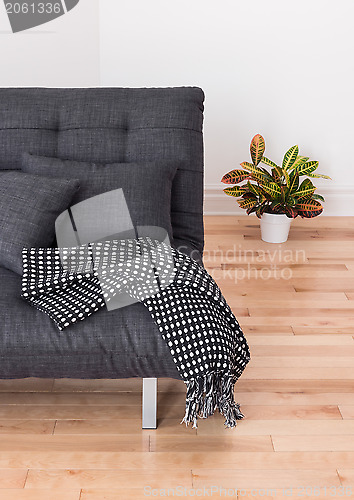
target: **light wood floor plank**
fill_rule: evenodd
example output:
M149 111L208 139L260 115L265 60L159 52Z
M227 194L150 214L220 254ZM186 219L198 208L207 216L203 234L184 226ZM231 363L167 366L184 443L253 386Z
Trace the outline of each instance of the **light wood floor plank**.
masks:
M254 291L256 288L254 281L258 281L254 279L225 279L221 279L213 273L210 273L212 277L216 280L220 288L226 299L232 293L235 288L238 288L239 292L245 293ZM262 290L266 293L271 293L275 288L279 292L292 292L295 290L294 286L290 283L283 280L275 279L269 279L262 284ZM345 291L351 291L348 287Z
M281 326L271 325L272 326L264 325L242 325L242 329L245 335L248 336L248 334L257 335L268 335L266 334L275 335L294 335L293 328L290 326L284 326L286 325ZM232 311L234 309L231 307Z
M262 316L252 316L239 318L241 326L244 325L263 325L286 326L290 324L293 328L294 326L307 327L318 327L329 328L348 327L348 325L352 325L354 321L354 317L352 316L341 318L343 317L331 317L327 315L325 316L310 316L301 318L293 317L289 318L285 316L274 317Z
M113 490L85 489L82 491L80 500L115 500L119 499L130 500L140 500L156 493L148 488L144 497L143 489L120 489ZM239 499L249 499L264 500L264 498L271 499L289 499L290 492L293 498L299 498L304 497L304 490L299 488L285 489L270 488L266 489L262 488L248 490L246 489L239 490ZM194 488L190 491L186 490L186 494L190 497L197 495L203 498L228 498L221 496L225 493L218 487L217 491L210 489L205 491ZM329 488L313 488L308 490L308 493L312 492L317 496L312 496L317 500L328 500L329 496ZM184 491L176 491L176 493L184 494ZM228 497L231 498L231 492L227 492ZM338 488L338 495L340 491ZM234 498L236 498L235 493Z
M321 278L296 278L292 279L292 283L296 291L309 291L316 290L319 288L323 291L328 290L332 292L334 291L345 292L354 292L354 282L353 277L341 277L331 280L325 278Z
M299 303L303 304L304 308L306 303L310 308L312 303L316 304L321 303L328 305L330 303L334 303L338 302L342 304L351 299L343 292L323 292L319 291L313 292L295 292L295 290L288 292L280 292L274 291L272 294L271 299L267 299L267 297L262 290L256 290L245 294L236 289L235 288L229 302L242 305L252 303L257 303L258 300L260 304L266 301L274 304L274 302L278 303L284 301L289 304L292 304L294 308ZM245 302L239 302L240 300Z
M147 431L145 434L133 435L126 434L113 436L95 435L43 435L11 435L1 434L0 447L1 455L7 451L63 451L68 452L77 450L84 451L106 452L110 451L114 452L131 451L149 451L149 436Z
M330 242L325 244L317 242L313 242L305 240L301 241L295 241L289 242L281 248L273 248L277 245L266 244L255 241L248 240L248 241L229 242L229 244L223 244L211 246L210 250L215 250L217 254L226 256L232 254L237 257L245 255L250 256L254 255L254 259L263 262L265 256L272 261L280 260L285 263L289 260L291 262L297 262L304 263L309 259L314 257L321 258L327 258L329 254L337 252L337 255L345 261L353 257L353 242L341 244L341 249L338 248L338 243ZM321 290L319 286L317 290Z
M304 392L302 393L282 391L276 392L268 392L265 390L261 392L245 392L235 391L235 395L236 399L246 405L329 405L354 405L354 391L346 393L334 392L321 392L317 393L313 392Z
M354 335L354 327L325 327L327 328L319 327L303 327L293 326L292 329L295 335L309 335L336 334L334 335L343 334L347 334Z
M259 488L284 488L310 486L340 486L340 481L335 469L331 469L327 471L317 470L292 470L286 469L285 463L283 471L266 469L258 470L256 474L254 469L243 470L197 469L193 469L193 485L195 488L207 486L222 485L223 488L234 488L238 489Z
M254 309L256 313L259 309L264 310L269 310L278 312L277 316L284 316L287 314L280 314L284 310L295 311L301 309L306 316L314 310L321 309L340 310L344 309L354 311L354 306L353 301L348 300L345 296L342 300L331 300L328 298L323 298L322 300L308 299L302 299L298 298L297 300L291 299L286 300L280 298L277 300L271 299L251 298L247 296L234 297L233 300L229 301L229 306L241 307L245 307L251 310Z
M251 451L255 452L260 451L272 451L273 447L271 441L270 436L240 436L231 430L229 436L206 436L202 435L180 436L177 440L170 436L158 435L151 432L150 441L150 448L151 452L165 452L169 451L176 452L193 452L208 453L212 451L240 451Z
M126 469L105 470L81 470L77 469L59 470L39 470L29 469L26 481L25 488L59 488L64 489L89 488L115 489L124 488L130 488L133 483L135 488L144 488L144 486L149 485L154 488L164 488L181 486L188 487L192 486L191 470L180 469L176 470L168 469L163 469L156 471L140 469Z
M248 343L252 346L257 345L274 345L278 346L282 345L293 346L301 345L305 346L314 345L318 346L325 345L332 345L336 346L345 345L352 347L354 344L354 340L352 335L327 335L323 336L319 335L297 336L273 336L269 335L265 336L255 336L249 335L247 339ZM246 317L242 320L245 321Z
M294 419L298 419L302 420L307 419L342 419L342 415L337 406L326 405L320 406L322 405L275 405L277 406L265 405L260 406L252 405L248 406L243 404L241 410L248 420L269 419L282 419L286 418L290 420Z
M299 435L293 436L286 436L272 435L275 451L329 451L327 452L336 451L354 451L354 438L353 434L343 435L330 435L326 433L322 435L313 435L311 436L307 435L303 436Z
M144 488L125 488L123 489L82 489L80 500L116 500L120 499L129 500L141 500L144 498L148 498L148 495L153 495L153 490L147 489L144 497Z
M170 452L88 452L77 451L73 452L53 451L5 451L0 456L0 463L2 468L15 469L23 468L34 469L103 469L144 469L149 470L170 469L190 469L194 467L210 469L264 469L265 462L270 468L280 470L284 469L284 463L291 469L309 468L322 470L331 467L351 468L354 461L354 452L346 451L321 452L309 451L303 452L297 451L285 452L243 451L214 451Z
M25 469L18 469L14 468L12 469L0 469L0 496L1 494L1 489L23 488L25 483L26 478L28 471Z
M80 500L80 489L72 490L58 490L54 491L50 489L34 489L30 490L26 489L0 489L0 499L3 500Z
M279 265L275 264L257 264L249 263L245 265L236 263L231 265L227 264L228 267L214 268L209 267L207 269L214 279L220 282L228 283L229 281L238 283L242 281L251 279L268 281L270 279L274 279L285 283L291 280L308 279L326 279L328 280L341 278L346 279L353 279L353 270L345 266L339 270L326 268L325 270L313 269L309 263L308 269L301 268L297 269L298 264L283 264ZM292 266L296 266L295 270Z
M354 419L354 405L340 405L339 408L341 414L344 420L345 419ZM354 392L354 388L353 386L353 390Z
M307 420L303 419L299 420L281 419L259 419L255 420L245 419L234 429L228 429L223 427L222 416L215 417L203 421L198 424L197 434L207 436L215 435L228 436L236 435L241 436L271 435L274 439L274 436L293 436L295 440L297 436L321 436L325 435L332 436L334 440L338 436L347 436L354 435L354 420L329 420L319 419Z
M273 306L273 308L255 307L249 307L249 315L252 317L268 317L266 316L275 317L316 317L338 317L342 318L347 316L350 317L354 317L354 308L340 308L330 307L324 308L312 307L311 309L299 307L294 308L286 307L280 309Z
M315 368L308 367L300 368L291 366L287 368L279 367L254 367L250 364L243 374L243 379L262 379L266 378L281 379L294 379L299 380L303 379L307 380L314 379L323 379L321 380L329 379L333 380L338 379L343 379L354 380L354 373L353 366L349 367L313 367Z
M12 419L8 420L0 420L0 434L53 434L55 425L55 421L48 421L40 419L38 420L21 420Z
M316 393L344 393L353 392L353 380L280 380L267 379L259 380L253 380L251 379L245 380L241 378L237 381L235 386L236 394L239 392L251 392L269 391L292 392L311 394Z
M293 271L305 270L310 272L311 271L320 271L320 274L329 270L340 272L347 273L348 269L347 265L343 263L327 263L325 267L321 264L301 263L294 262L288 263L275 263L271 262L267 263L261 262L262 263L255 262L239 263L220 263L220 269L249 269L258 270L266 268L270 270L277 269L279 270L284 269L290 269Z
M202 452L197 451L157 452L90 452L77 450L72 452L68 451L10 451L2 452L0 456L0 463L2 468L16 469L22 468L48 470L53 469L136 469L156 470L165 469L190 469L194 467L212 469L264 469L265 465L272 469L283 470L285 463L288 469L304 469L308 468L321 470L331 468L351 468L354 461L354 452L317 452L313 451L301 452L297 451L290 452L258 451L235 451L231 452L226 450Z
M348 356L353 357L354 353L354 345L307 345L305 350L302 345L275 345L274 344L266 345L263 341L263 345L258 345L252 344L252 354L255 356L279 356L283 357L294 356L298 356L302 358L311 357L316 355L320 358L329 356L344 357Z
M348 469L350 468L346 469L340 469L338 470L338 474L343 486L347 487L352 486L346 490L345 495L348 496L347 493L351 492L351 497L353 497L354 495L354 468Z
M313 368L317 367L324 368L350 368L354 369L354 357L347 356L339 358L334 356L312 357L287 356L286 358L279 356L259 356L253 355L247 367L259 368L266 367L282 368L286 367L293 368L297 368L301 367L308 368Z
M301 498L321 500L327 500L332 497L328 495L343 495L343 491L340 486L330 488L325 486L321 488L316 486L305 487L300 488L264 488L244 489L240 489L238 497L240 499L248 499L265 500L263 498L283 500L291 498ZM220 493L218 492L219 497L220 499Z

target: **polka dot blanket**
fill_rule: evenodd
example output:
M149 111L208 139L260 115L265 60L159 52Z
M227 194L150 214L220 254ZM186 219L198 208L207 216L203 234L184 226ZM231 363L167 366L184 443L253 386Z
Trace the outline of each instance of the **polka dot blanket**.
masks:
M218 410L225 418L225 427L234 427L244 416L234 398L234 386L250 359L250 350L241 328L216 283L204 268L191 258L167 244L147 237L134 239L105 241L69 248L24 248L23 254L22 298L51 318L60 331L87 317L103 307L123 290L135 300L143 303L149 311L170 351L179 372L186 385L186 411L182 421L197 428L197 418L206 418Z

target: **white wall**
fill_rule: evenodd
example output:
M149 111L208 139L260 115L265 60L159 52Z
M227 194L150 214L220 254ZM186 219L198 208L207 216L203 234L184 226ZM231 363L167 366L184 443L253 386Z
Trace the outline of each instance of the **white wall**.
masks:
M21 32L13 34L11 30L3 2L0 5L0 86L95 86L100 84L99 65L99 15L98 0L81 0L78 5L66 14L46 24Z
M266 155L279 162L286 149L295 144L300 145L300 153L320 161L319 171L332 177L333 181L317 180L318 192L326 196L325 214L354 215L354 169L352 147L354 99L353 30L354 0L299 0L292 2L284 0L179 0L174 2L165 0L100 0L100 34L101 84L105 86L162 86L195 85L202 87L206 93L205 112L205 157L206 213L237 213L236 202L223 194L220 179L223 174L249 158L249 141L255 133L261 133L266 138Z
M180 0L80 0L79 4L67 14L47 24L16 34L11 33L4 6L0 7L0 86L159 86L198 85L206 92L205 113L205 161L206 213L237 213L236 201L222 194L221 176L249 157L249 142L254 133L263 133L267 144L267 155L279 162L285 150L293 144L299 144L301 153L320 161L319 171L330 175L334 181L317 181L320 193L326 196L325 214L354 214L354 165L351 157L354 101L353 29L354 0L298 0L294 3L287 0Z

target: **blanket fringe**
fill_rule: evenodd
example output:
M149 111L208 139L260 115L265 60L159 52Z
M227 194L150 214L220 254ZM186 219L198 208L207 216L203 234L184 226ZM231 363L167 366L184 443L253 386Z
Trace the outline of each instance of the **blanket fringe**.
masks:
M240 405L234 401L234 389L235 379L229 374L215 372L198 377L185 382L187 387L185 415L181 422L186 424L187 427L193 421L192 428L197 428L197 418L207 418L215 413L216 408L225 418L225 425L228 429L237 426L237 421L245 417L240 410Z

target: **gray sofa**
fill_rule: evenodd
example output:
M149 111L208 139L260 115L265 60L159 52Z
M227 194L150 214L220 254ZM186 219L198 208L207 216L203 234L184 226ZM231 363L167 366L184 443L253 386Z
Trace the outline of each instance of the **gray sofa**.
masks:
M173 181L171 205L171 217L174 245L201 262L203 249L203 139L202 132L204 95L201 89L193 87L141 89L115 88L61 89L49 88L0 88L0 172L6 170L20 170L22 154L28 152L33 154L64 159L102 163L122 162L127 163L160 160L183 160L183 167L177 171ZM101 310L85 320L61 332L45 314L31 307L21 299L21 276L2 266L0 272L0 378L6 379L32 377L105 378L162 377L180 378L168 348L146 308L140 302L114 311Z

